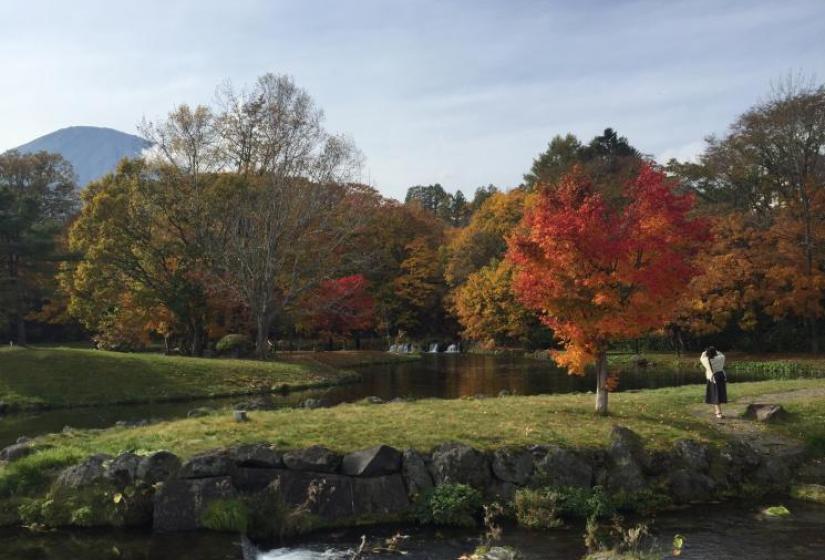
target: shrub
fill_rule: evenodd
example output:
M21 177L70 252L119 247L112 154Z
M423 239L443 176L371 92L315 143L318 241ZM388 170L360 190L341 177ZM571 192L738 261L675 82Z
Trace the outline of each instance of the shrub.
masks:
M227 334L218 341L216 345L216 350L219 354L230 355L238 357L248 354L251 350L252 346L251 340L248 336L241 334Z
M464 484L443 484L431 490L423 496L419 508L418 517L421 523L450 526L471 527L476 526L476 519L482 504L481 495L476 489Z
M520 525L532 529L547 529L559 527L563 523L559 506L558 493L553 489L546 488L542 489L518 489L513 502L516 519Z
M570 487L531 489L521 489L516 492L514 503L516 518L521 525L536 529L545 529L557 527L562 524L561 517L566 516L582 518L602 518L611 515L614 511L614 507L611 501L600 486L590 489Z

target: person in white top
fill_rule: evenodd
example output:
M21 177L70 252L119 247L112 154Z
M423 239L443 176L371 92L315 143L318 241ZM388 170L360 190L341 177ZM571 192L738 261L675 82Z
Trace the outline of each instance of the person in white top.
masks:
M715 414L717 418L723 418L723 414L721 408L721 404L727 403L727 395L726 386L727 378L724 370L725 364L725 356L714 347L710 345L702 354L700 358L700 362L704 368L707 381L706 390L705 402L714 406Z

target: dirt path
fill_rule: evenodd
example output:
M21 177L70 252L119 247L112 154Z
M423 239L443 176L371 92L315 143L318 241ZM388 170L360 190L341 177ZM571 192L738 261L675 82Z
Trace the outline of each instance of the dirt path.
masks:
M724 418L718 419L713 416L712 407L708 405L696 405L690 410L694 415L704 420L714 429L727 436L747 444L759 454L790 455L797 455L804 452L804 444L796 439L780 435L770 430L766 424L742 417L747 405L753 403L763 403L782 404L812 397L825 397L825 388L811 388L785 392L745 397L723 406Z

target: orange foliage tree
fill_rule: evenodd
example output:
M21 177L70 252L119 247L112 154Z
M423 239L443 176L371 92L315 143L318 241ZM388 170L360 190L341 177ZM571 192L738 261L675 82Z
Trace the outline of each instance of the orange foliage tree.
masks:
M552 352L556 363L567 367L570 373L582 374L587 366L595 363L597 367L596 412L605 415L608 409L608 381L606 352L611 341L636 337L664 326L672 317L689 281L699 272L692 261L702 243L709 240L706 221L689 216L694 203L692 196L676 193L676 183L646 164L634 180L624 185L620 199L608 202L579 167L575 167L556 186L542 186L530 201L520 226L509 238L507 258L516 266L513 287L521 302L541 314L541 320L553 330L564 350Z

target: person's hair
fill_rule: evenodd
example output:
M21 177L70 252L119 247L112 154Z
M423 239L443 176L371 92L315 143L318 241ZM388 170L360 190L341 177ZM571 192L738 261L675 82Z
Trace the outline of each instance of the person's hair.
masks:
M717 350L714 346L710 346L706 348L705 352L708 358L710 359L714 358L717 354Z

